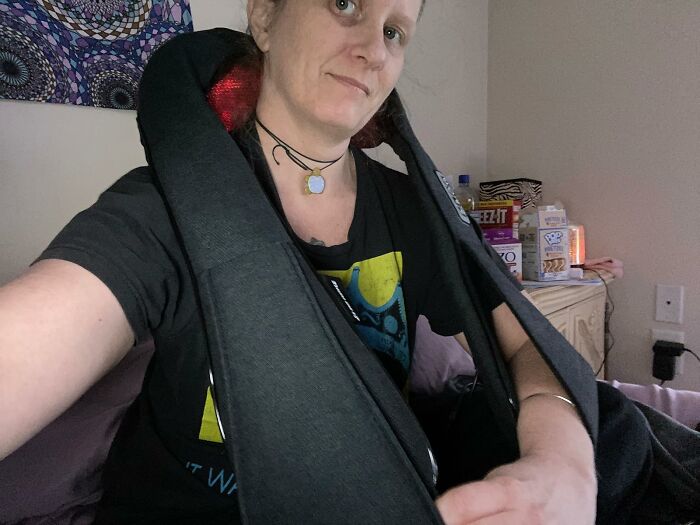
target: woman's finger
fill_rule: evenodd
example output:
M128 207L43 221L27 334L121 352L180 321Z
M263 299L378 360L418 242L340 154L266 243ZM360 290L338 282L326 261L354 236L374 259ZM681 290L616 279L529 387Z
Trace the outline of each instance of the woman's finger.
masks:
M459 525L472 522L485 517L512 510L520 499L521 492L520 481L510 478L501 478L465 484L451 489L438 498L436 504L444 521L449 525Z
M463 525L536 525L542 522L536 517L524 516L521 511L510 510L469 522L463 522Z

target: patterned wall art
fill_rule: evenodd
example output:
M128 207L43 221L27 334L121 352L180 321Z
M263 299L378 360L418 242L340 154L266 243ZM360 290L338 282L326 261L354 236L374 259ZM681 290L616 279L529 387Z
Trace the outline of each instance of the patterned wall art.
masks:
M121 109L135 109L137 88L144 66L153 52L161 45L176 34L193 31L189 0L0 0L0 98L94 106Z

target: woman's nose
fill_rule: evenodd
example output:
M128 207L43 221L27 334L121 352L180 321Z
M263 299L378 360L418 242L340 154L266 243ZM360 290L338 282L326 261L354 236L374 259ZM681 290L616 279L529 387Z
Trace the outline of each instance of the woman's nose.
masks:
M354 48L354 55L359 58L364 59L371 68L375 69L379 69L383 68L386 59L387 51L383 27L379 28L369 25L361 29L361 30Z

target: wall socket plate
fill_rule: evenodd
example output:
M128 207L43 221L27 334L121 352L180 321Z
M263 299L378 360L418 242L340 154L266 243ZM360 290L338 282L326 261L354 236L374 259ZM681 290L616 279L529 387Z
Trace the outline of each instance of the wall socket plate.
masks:
M656 289L656 313L655 318L657 321L681 324L683 320L684 287L682 286L657 284Z
M651 329L651 341L653 346L654 342L659 340L678 343L685 344L685 333L681 331L670 330L664 329L657 329L653 328L655 329Z

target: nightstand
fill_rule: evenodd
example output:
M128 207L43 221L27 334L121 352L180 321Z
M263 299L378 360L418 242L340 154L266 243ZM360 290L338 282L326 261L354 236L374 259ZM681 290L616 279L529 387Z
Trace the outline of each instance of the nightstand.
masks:
M604 356L604 348L606 289L602 282L595 285L551 286L539 288L526 288L526 294L532 302L585 359L591 366L594 372L600 370L597 376L600 380L605 378ZM612 274L601 272L602 276L608 284L613 280ZM586 272L585 278L596 278L595 272Z

